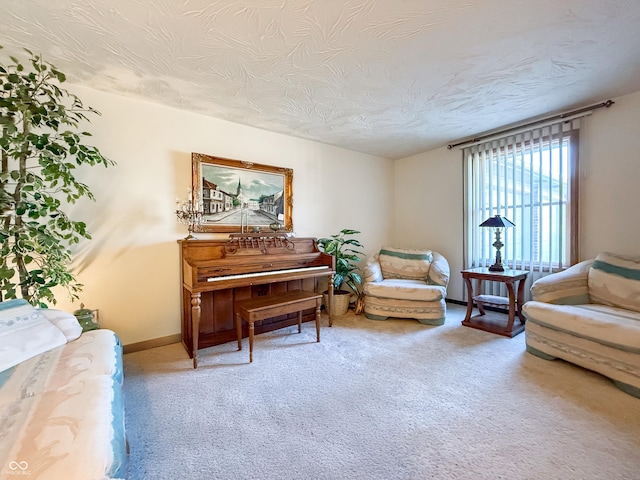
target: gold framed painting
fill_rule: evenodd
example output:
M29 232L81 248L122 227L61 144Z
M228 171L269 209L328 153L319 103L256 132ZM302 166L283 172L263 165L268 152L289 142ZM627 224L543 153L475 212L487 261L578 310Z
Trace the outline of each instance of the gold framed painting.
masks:
M292 169L218 157L192 152L193 188L194 194L203 213L202 221L195 229L199 232L239 232L292 231L292 193L293 173Z

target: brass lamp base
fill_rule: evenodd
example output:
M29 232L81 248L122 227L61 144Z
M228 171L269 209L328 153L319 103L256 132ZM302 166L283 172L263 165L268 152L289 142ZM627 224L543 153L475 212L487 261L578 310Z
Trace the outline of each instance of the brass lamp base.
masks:
M502 262L501 249L504 245L501 241L500 236L500 229L496 227L495 234L495 241L493 244L494 248L496 248L496 258L494 264L489 267L488 271L503 272L509 268L505 267Z
M508 268L501 264L493 264L487 269L490 271L503 272Z

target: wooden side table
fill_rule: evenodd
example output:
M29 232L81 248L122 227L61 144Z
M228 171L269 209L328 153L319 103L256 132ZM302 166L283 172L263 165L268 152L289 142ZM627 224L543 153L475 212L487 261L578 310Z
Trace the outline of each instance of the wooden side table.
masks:
M507 270L503 272L490 271L485 267L464 270L461 272L467 287L468 299L466 315L462 325L509 337L513 337L525 330L525 318L521 309L524 299L524 287L529 271ZM476 279L476 291L480 292L484 280L505 283L508 293L508 297L489 295L474 295L472 279ZM485 311L484 305L508 308L506 325L505 323L504 314ZM477 306L479 314L472 317L474 302ZM514 322L517 315L519 322Z

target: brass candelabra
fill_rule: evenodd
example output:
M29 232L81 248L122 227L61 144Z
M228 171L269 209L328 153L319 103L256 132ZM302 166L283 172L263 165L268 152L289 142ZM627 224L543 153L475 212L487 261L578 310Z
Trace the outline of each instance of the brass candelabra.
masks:
M203 223L204 219L204 214L198 191L196 190L189 189L187 198L183 200L176 199L176 215L179 222L188 226L188 234L185 238L185 240L196 239L192 232L197 231L197 227Z

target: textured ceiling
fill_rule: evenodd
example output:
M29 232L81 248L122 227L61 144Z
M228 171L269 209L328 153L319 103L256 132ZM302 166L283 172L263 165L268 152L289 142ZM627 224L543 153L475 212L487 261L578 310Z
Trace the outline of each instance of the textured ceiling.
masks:
M640 0L627 0L295 0L1 0L0 5L0 43L12 54L24 46L42 55L66 74L70 82L156 102L240 123L393 159L401 158L500 127L640 90Z

